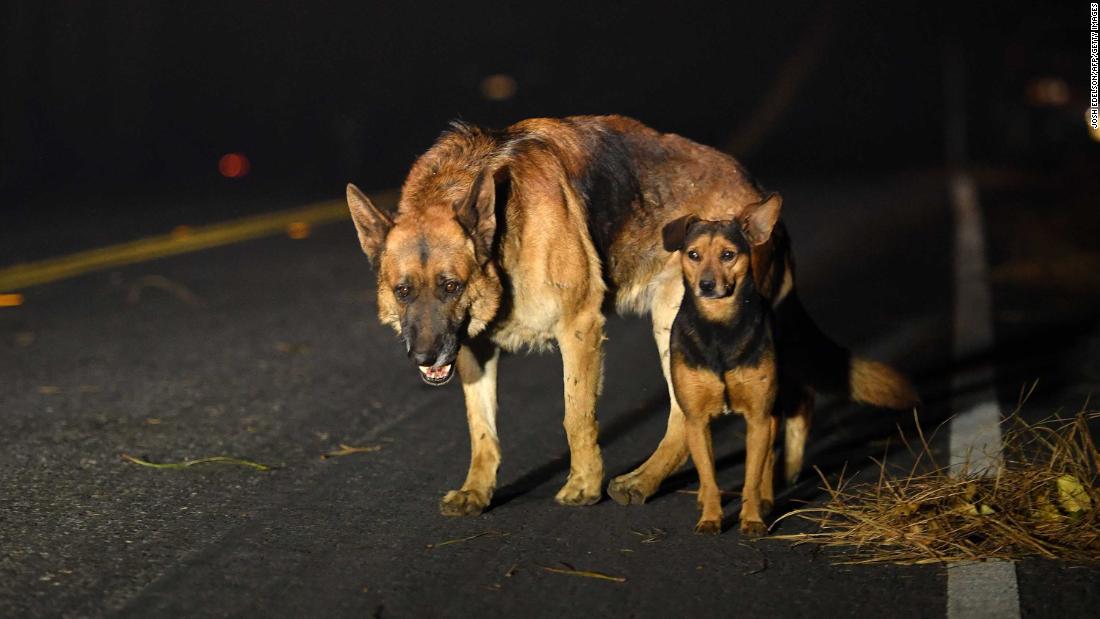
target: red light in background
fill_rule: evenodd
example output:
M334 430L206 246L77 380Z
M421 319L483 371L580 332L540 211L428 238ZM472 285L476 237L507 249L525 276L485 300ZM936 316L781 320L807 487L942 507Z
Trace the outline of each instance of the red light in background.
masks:
M222 176L229 178L240 178L246 176L250 170L250 163L247 157L242 153L227 153L220 158L218 164L218 169Z
M304 239L309 237L311 232L310 226L307 222L297 221L295 222L291 222L287 227L287 234L292 239L299 240Z

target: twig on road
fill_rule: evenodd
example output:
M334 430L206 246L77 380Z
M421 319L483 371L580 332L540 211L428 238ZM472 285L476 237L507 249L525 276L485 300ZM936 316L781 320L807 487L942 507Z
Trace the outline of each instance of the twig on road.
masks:
M369 446L352 446L341 443L338 449L323 453L320 457L322 460L335 457L339 457L351 455L359 453L368 453L378 451L382 449L381 445Z
M482 532L462 538L448 540L441 542L429 544L425 546L428 549L433 549L454 544L462 543L490 535L494 535L502 537L507 536L509 533L493 530Z
M768 562L766 554L760 549L753 545L743 543L739 543L738 545L755 551L760 557L761 564L758 568L745 572L741 575L747 576L761 573L767 570L768 566Z
M630 532L641 537L640 543L647 544L661 542L668 534L666 530L658 528L651 528L653 529L639 531L631 528Z
M127 295L127 303L136 305L141 299L144 289L149 288L160 289L184 303L194 307L205 307L205 301L186 286L161 275L147 275L139 278L134 282L130 284Z
M128 454L122 453L120 458L126 461L146 467L160 469L183 469L202 464L227 464L247 467L259 471L268 471L273 470L273 467L252 461L224 456L218 456L208 457L185 461L177 463L156 463L132 456Z
M608 581L620 583L624 583L627 579L621 576L616 576L594 571L578 570L567 564L563 563L566 567L564 568L558 568L546 566L539 566L545 571L552 573L568 575L588 578Z

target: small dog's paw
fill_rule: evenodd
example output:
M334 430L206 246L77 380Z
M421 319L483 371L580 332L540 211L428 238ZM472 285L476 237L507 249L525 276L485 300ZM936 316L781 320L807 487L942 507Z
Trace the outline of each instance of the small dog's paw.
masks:
M481 514L488 504L488 499L476 492L471 490L455 490L447 493L440 501L440 511L442 515L449 516L471 516Z
M741 534L747 537L755 538L764 537L767 533L767 528L762 521L742 521L739 528Z
M600 489L600 482L589 483L574 477L570 477L566 483L559 491L554 498L559 504L569 506L582 506L591 505L599 502L602 497L602 493Z
M652 492L642 484L638 477L628 474L613 479L608 486L607 491L609 496L617 503L621 505L639 505L644 504Z
M721 529L720 520L711 520L701 519L695 526L694 531L696 534L705 535L716 535L720 533Z

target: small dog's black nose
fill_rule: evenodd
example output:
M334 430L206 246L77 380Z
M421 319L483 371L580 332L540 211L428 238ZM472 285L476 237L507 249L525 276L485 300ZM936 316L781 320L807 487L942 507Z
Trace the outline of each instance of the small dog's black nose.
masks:
M700 280L698 284L700 290L707 293L715 291L716 284L714 280Z
M430 366L434 363L438 356L438 353L416 352L410 352L410 356L415 363L419 366Z

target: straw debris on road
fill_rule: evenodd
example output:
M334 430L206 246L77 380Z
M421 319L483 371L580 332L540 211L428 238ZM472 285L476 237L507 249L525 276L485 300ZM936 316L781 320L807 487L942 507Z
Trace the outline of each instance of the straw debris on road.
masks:
M1090 425L1100 419L1100 411L1083 411L1070 419L1056 417L1031 425L1015 414L1005 422L1004 465L998 471L953 470L936 465L923 438L916 466L901 477L891 478L882 464L877 483L853 484L842 477L834 484L824 480L829 499L824 506L796 510L782 517L799 517L818 524L820 532L777 536L771 538L812 543L840 550L840 562L918 564L975 560L1039 557L1074 562L1100 562L1100 527L1098 473L1100 458ZM917 472L922 464L931 468L930 472Z

